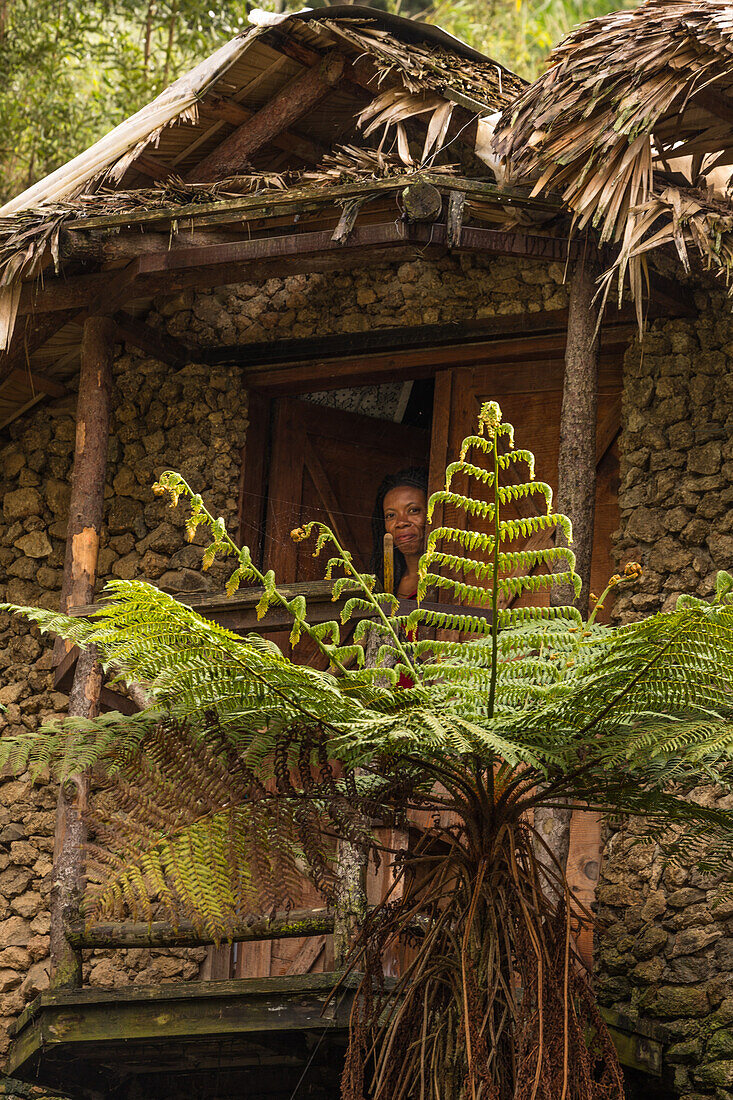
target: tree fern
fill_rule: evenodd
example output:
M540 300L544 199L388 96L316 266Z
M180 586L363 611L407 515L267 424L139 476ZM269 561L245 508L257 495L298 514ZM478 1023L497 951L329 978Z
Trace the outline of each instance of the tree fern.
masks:
M376 853L378 844L363 822L395 823L418 811L431 823L395 870L403 880L402 896L371 913L354 948L351 965L365 969L344 1077L345 1100L359 1100L369 1050L377 1050L370 1096L477 1099L593 1100L623 1095L619 1068L572 946L572 931L584 917L557 864L535 858L534 808L572 803L603 812L644 815L647 835L672 860L696 860L716 873L729 873L733 823L730 812L689 797L704 783L729 791L733 778L733 579L722 573L712 603L683 596L675 611L617 629L582 620L575 607L512 606L554 584L579 586L571 549L524 549L521 540L559 526L570 544L571 524L553 511L550 487L535 480L532 454L513 447L512 429L489 402L428 510L442 506L458 518L431 530L419 570L419 604L430 590L447 600L444 608L399 615L397 600L356 569L349 552L323 523L309 523L292 534L327 555L334 599L344 601L341 622L366 611L349 646L340 644L340 623L310 624L306 597L287 598L271 572L261 572L180 476L168 471L156 489L191 505L186 531L211 530L204 566L220 554L233 559L229 592L246 582L263 586L258 614L279 605L293 616L292 644L307 636L330 662L326 673L297 665L255 634L242 639L144 582L118 581L107 587L103 606L86 621L38 609L19 609L43 629L96 649L109 674L144 684L151 705L137 716L107 715L89 723L73 719L35 733L20 729L0 738L0 765L64 775L94 767L106 785L93 812L92 879L86 902L87 920L109 915L189 917L221 938L246 912L295 901L300 873L307 873L329 903L334 898L336 839ZM377 969L381 949L402 936L413 951L393 997L386 999ZM383 667L365 668L361 643L376 628ZM633 584L639 568L631 565L608 585ZM435 640L425 632L461 630L462 641ZM514 519L515 502L536 506L536 514ZM395 689L403 671L415 686Z

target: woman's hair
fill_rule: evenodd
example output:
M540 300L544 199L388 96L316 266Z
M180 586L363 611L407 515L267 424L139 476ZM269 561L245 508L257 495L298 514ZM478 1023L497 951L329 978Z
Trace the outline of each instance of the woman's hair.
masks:
M381 587L384 585L384 546L383 541L386 530L384 515L384 499L389 492L398 487L412 487L422 490L427 498L428 484L428 470L423 467L410 467L388 476L383 481L378 490L372 520L373 544L369 570L377 576ZM395 547L394 555L395 593L407 567L403 554Z

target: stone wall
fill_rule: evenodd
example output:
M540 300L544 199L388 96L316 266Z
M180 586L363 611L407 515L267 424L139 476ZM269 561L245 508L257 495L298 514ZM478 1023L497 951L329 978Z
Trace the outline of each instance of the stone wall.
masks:
M222 586L224 573L218 566L202 576L199 548L182 540L183 511L174 512L152 494L151 484L165 467L176 468L204 495L208 505L232 525L237 514L240 453L246 437L246 398L238 371L190 365L177 372L141 355L126 353L116 359L105 522L99 560L100 585L107 579L143 577L179 593ZM419 261L364 269L352 274L297 276L156 301L147 323L203 346L360 331L375 327L451 322L512 312L560 309L568 305L562 265L525 265L513 260L448 257L436 263ZM0 445L0 600L56 607L61 583L73 448L75 397L43 404L11 425ZM48 896L53 846L55 791L42 783L32 786L26 778L0 780L0 1060L8 1045L7 1024L48 981ZM7 706L0 732L7 733L19 724L34 729L51 714L63 714L67 699L53 689L51 646L20 620L0 612L0 702ZM87 960L85 980L94 986L178 980L197 976L204 952L97 952Z
M116 359L105 523L100 552L100 580L143 576L182 593L222 584L222 566L201 575L199 546L185 544L182 534L183 511L173 512L150 490L155 477L172 465L204 492L210 507L233 523L237 517L240 452L246 437L247 400L234 372L191 365L175 372L150 359L125 354ZM64 559L66 519L75 430L74 397L41 407L12 425L0 454L1 517L0 522L0 598L15 603L57 607ZM56 792L44 783L31 784L26 778L0 780L0 1054L8 1048L7 1024L48 981L48 900L52 862ZM0 702L7 708L0 720L3 735L11 734L17 724L33 729L51 715L63 715L68 699L53 688L52 644L19 619L0 612ZM197 976L206 951L95 953L87 959L85 978L92 985L186 979Z
M733 570L733 318L730 301L718 286L699 282L695 295L700 317L655 323L640 345L637 341L626 355L619 502L622 520L615 545L621 562L639 559L645 568L641 583L620 593L615 612L621 621L633 621L657 610L673 608L678 595L686 591L705 598L712 593L718 569ZM663 1023L672 1038L667 1060L671 1087L688 1100L701 1097L729 1098L733 1096L733 907L720 880L701 875L695 868L666 867L660 852L636 843L646 828L634 821L607 831L598 896L598 986L602 1003ZM699 791L700 800L713 800L715 792ZM721 804L733 806L733 797Z

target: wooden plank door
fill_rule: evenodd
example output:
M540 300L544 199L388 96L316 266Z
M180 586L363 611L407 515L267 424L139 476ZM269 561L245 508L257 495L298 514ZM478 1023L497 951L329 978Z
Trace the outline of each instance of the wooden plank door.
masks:
M482 402L498 400L505 420L514 424L516 446L529 448L536 456L536 476L556 489L564 363L556 359L515 366L488 364L438 373L436 380L430 475L431 492L443 485L445 465L457 458L462 438L473 433ZM619 526L617 434L620 428L622 375L620 356L601 356L597 430L597 482L591 589L599 595L615 568L612 556L612 532ZM597 814L578 812L573 813L568 877L571 887L582 903L589 907L595 893L600 856L600 820ZM585 928L578 939L578 948L585 961L592 966L592 930ZM516 604L548 604L548 592L524 595ZM463 516L447 514L434 517L433 523L463 524ZM607 620L611 609L607 605L602 616ZM522 501L513 513L519 519Z
M536 455L536 477L549 483L556 493L563 377L563 363L558 359L531 365L510 366L489 364L439 373L436 382L430 474L431 492L441 486L446 465L458 457L461 441L475 430L479 411L483 401L498 400L504 418L515 426L515 446L528 448ZM621 405L621 363L618 357L610 357L600 363L597 439L597 488L591 584L592 591L600 593L615 570L612 557L611 534L619 526L618 494L618 455L615 441L620 427ZM517 603L545 604L550 600L547 592L522 597ZM509 515L520 519L525 502L521 501L508 509ZM447 524L462 523L462 517L445 514L443 518ZM525 477L526 469L519 467L521 478ZM439 515L433 522L441 522Z
M309 520L321 520L330 526L344 548L350 550L359 569L368 569L372 545L372 513L377 490L384 477L405 467L428 464L429 434L424 430L290 398L276 401L262 558L264 568L272 568L281 584L322 579L330 553L324 551L318 559L313 558L314 540L295 544L289 532ZM323 661L306 638L300 642L293 655L298 661L323 667ZM273 638L284 648L287 644L287 633Z
M377 490L384 477L405 467L428 464L429 437L426 431L390 421L361 415L286 397L277 402L274 425L263 556L265 565L273 569L282 583L322 579L323 563L312 558L312 545L292 542L289 531L311 518L330 524L343 546L351 551L360 568L367 568L372 546L371 517Z

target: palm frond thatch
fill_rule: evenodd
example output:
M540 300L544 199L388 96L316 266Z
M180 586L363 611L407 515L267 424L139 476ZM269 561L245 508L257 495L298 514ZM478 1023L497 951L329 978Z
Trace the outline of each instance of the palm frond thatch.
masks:
M577 229L592 225L599 229L601 242L617 245L617 257L606 277L606 294L615 273L621 288L627 277L634 297L640 301L647 253L665 245L674 245L685 268L689 268L688 246L699 253L707 265L730 281L733 270L733 206L730 201L733 164L733 26L730 5L719 0L648 0L636 10L618 12L588 22L575 29L551 53L547 71L505 112L495 135L495 150L506 159L511 176L534 181L534 192L558 191L572 212Z

